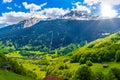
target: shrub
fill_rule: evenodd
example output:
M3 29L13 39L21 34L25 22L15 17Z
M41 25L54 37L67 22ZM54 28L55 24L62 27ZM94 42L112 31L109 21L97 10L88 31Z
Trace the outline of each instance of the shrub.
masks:
M97 80L105 80L105 75L101 72L97 72L95 77L96 79Z
M74 80L93 80L92 77L93 79L92 75L91 70L88 66L83 66L79 68L76 72L74 76Z
M88 66L92 66L93 65L91 61L89 60L90 61L86 61L86 65Z
M108 79L111 80L120 80L120 69L116 68L111 68L110 72L109 70Z

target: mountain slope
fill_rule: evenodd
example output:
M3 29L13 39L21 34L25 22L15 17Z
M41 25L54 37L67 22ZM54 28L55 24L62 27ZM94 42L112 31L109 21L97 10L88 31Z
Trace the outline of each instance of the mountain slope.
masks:
M24 20L22 21L16 24L15 24L8 26L4 27L1 29L0 30L0 36L7 34L10 34L17 31L25 28L30 27L34 25L40 21L42 19L36 18L30 18L26 20Z
M119 58L120 54L120 32L113 34L105 38L102 38L94 41L79 49L73 52L72 51L73 55L71 61L72 62L77 62L84 63L89 60L93 62L106 62L119 60L118 61L120 60L120 56Z
M114 32L116 32L120 30L120 19L115 19L97 20L68 20L60 19L58 20L51 20L41 21L34 25L30 27L26 28L22 27L24 26L24 21L17 24L13 25L0 29L0 41L6 46L14 46L16 50L17 49L35 50L37 50L46 51L62 47L66 46L72 43L79 44L83 45L96 39L101 37L105 37L105 36Z

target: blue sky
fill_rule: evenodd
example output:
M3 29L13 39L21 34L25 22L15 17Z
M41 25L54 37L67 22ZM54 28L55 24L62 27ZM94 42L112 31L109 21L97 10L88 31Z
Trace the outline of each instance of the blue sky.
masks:
M15 24L22 20L30 18L32 16L39 18L55 18L65 14L71 11L72 10L77 10L83 12L85 12L91 14L95 14L105 17L113 18L116 17L120 17L120 0L1 0L0 3L0 26Z
M3 3L3 1L1 1L0 6L0 16L1 14L2 13L12 11L24 11L25 12L30 10L26 10L23 5L23 4L21 3L26 2L29 4L33 3L37 5L44 4L42 3L47 3L47 5L43 7L46 8L55 8L53 7L62 8L66 8L64 9L68 8L72 8L72 3L77 2L78 1L83 2L83 0L12 0L12 2L9 2ZM7 7L13 8L9 10L10 9L7 9ZM16 3L17 7L15 5ZM20 8L18 8L19 5Z

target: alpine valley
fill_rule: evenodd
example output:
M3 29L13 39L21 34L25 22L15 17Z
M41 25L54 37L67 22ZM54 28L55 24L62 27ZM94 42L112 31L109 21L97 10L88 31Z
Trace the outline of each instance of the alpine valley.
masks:
M0 28L0 65L1 69L0 69L0 80L50 80L46 78L59 78L57 79L51 79L54 80L120 80L120 31L120 18L105 19L99 18L101 17L97 15L83 14L80 12L75 12L71 11L71 12L66 14L60 18L55 19L49 18L43 19L35 18L33 17L15 24ZM2 79L1 77L5 77L4 76L6 77L6 79ZM9 76L5 76L7 74ZM5 71L4 69L5 66ZM12 76L14 77L9 77Z

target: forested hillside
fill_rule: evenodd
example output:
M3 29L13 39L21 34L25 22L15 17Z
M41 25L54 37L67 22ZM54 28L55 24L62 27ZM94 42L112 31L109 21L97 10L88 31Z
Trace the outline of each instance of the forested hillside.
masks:
M120 79L119 74L120 76L120 67L119 69L120 63L120 32L118 32L116 33L111 35L105 38L98 39L88 44L83 47L76 50L70 53L70 55L59 58L58 57L58 62L53 64L49 65L47 72L47 75L61 76L68 79L73 80L118 80ZM62 62L60 61L63 60Z
M87 43L99 38L104 37L113 33L120 30L120 25L119 23L120 19L116 19L94 20L88 20L90 21L84 20L69 20L59 19L57 20L51 20L41 21L38 23L30 27L26 28L23 27L23 26L25 22L23 21L17 24L5 27L0 29L0 40L2 45L3 45L2 49L4 49L7 45L7 47L11 47L11 50L9 51L20 50L32 50L37 51L37 50L49 53L50 51L58 48L67 46L71 44L79 44L82 46L86 44Z
M120 61L120 32L113 34L112 35L105 38L102 38L94 41L79 49L73 52L73 56L71 62L77 62L84 63L88 60L92 61L93 62L105 62L109 61L107 62L112 61Z

